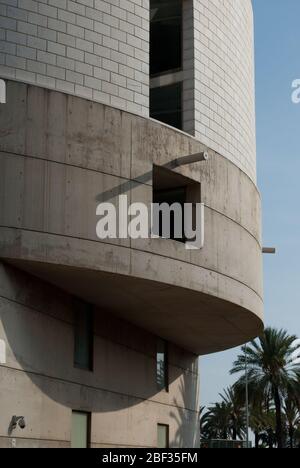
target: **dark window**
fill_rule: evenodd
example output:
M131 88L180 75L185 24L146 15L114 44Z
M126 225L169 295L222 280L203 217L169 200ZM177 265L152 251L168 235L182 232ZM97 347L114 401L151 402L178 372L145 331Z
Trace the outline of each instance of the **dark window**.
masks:
M79 302L76 306L74 316L74 366L82 369L92 371L93 369L93 308L88 304L82 303L84 302Z
M156 365L157 363L157 384L158 390L163 390L168 391L168 359L167 344L164 340L158 339L157 344Z
M91 414L83 412L76 411L72 411L71 446L73 448L90 448L91 421Z
M184 231L184 204L186 201L186 187L175 187L177 188L164 189L155 191L153 197L153 202L159 204L167 203L167 205L171 206L175 204L179 204L181 208L182 212L181 223L181 228L182 236L178 238L174 227L175 225L175 211L171 211L170 216L170 234L169 238L181 242L185 242L185 239L183 235ZM163 225L162 219L163 215L163 212L160 212L159 217L159 231L158 235L163 238L163 231L162 233Z
M158 424L157 429L157 447L162 449L167 448L169 448L169 426L167 425L162 424Z
M162 122L179 129L182 129L182 83L177 83L172 85L162 87L154 88L150 89L150 116L155 119Z
M193 180L183 176L169 169L158 166L153 166L153 204L160 204L159 216L154 217L153 233L158 236L185 243L187 240L185 236L185 202L194 205L201 202L201 185ZM161 208L163 204L169 205L169 217L166 216L166 211ZM180 227L179 237L175 229L175 216L182 216L177 219L177 231ZM195 229L195 215L193 211L193 227ZM167 227L169 232L169 236L164 235ZM182 210L176 210L172 208L176 205ZM165 216L164 221L162 216Z
M182 66L182 0L151 0L151 17L150 40L150 71L151 75L161 74L170 71L179 70Z

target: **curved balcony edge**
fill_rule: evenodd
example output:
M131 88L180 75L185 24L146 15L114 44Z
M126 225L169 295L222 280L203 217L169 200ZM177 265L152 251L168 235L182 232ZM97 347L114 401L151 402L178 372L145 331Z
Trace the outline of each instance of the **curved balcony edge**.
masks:
M220 351L237 346L258 336L263 328L263 301L252 289L238 281L215 272L174 259L166 259L151 253L109 244L10 228L0 228L2 242L0 250L1 260L21 269L123 318L196 354L202 355Z

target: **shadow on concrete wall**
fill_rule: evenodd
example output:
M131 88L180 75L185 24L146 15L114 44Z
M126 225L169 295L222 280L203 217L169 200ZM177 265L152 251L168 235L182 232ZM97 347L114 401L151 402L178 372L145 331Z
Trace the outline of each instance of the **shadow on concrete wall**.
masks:
M0 264L0 303L0 318L12 355L7 366L20 367L36 387L51 399L68 408L97 413L113 412L139 405L145 400L151 400L158 392L156 384L156 375L155 346L152 346L152 356L145 353L148 369L144 370L145 358L138 366L132 358L134 351L129 352L131 346L142 347L143 338L151 335L113 316L104 315L97 319L97 335L102 326L102 338L107 341L115 329L116 342L122 340L118 353L125 356L118 368L113 366L117 361L113 353L113 347L104 348L103 356L95 356L95 367L93 373L78 370L73 368L72 315L72 297L63 291L15 268L8 265ZM194 407L197 396L196 383L185 375L180 390L186 407ZM179 424L191 424L184 409L177 409L172 414ZM179 426L176 441L183 446L188 442L188 436L182 435ZM173 367L171 384L183 374L180 368ZM50 326L43 328L38 316L46 313L51 317L46 322ZM126 331L130 329L134 330L133 336L129 336L126 344ZM109 372L109 387L105 387L106 377ZM55 319L61 320L61 326L57 327ZM66 331L66 341L63 343L63 332ZM177 406L177 399L172 403ZM156 343L154 335L151 340ZM24 393L24 403L27 398Z
M174 398L173 403L177 408L172 410L170 414L171 418L174 419L177 427L176 433L173 441L171 447L188 448L198 448L200 444L200 436L199 432L200 424L200 413L191 408L198 408L199 392L197 376L193 379L189 378L187 372L185 372L180 383L180 392L185 409L179 405L178 399ZM194 427L194 431L190 429Z

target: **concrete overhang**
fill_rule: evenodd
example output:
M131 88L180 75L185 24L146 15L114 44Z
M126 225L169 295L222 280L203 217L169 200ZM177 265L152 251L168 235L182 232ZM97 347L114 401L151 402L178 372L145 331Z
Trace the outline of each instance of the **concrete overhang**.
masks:
M101 260L97 265L99 259L97 249L94 250L94 259L81 240L80 251L75 252L76 244L69 241L62 248L61 238L49 240L49 236L31 233L19 233L17 238L13 239L14 255L5 254L5 249L0 249L0 258L7 263L54 285L74 295L99 307L104 311L118 316L198 355L210 354L240 345L259 335L263 331L262 312L262 300L247 287L231 279L210 273L198 267L194 272L192 266L183 262L172 265L172 260L168 260L168 267L171 271L174 267L181 269L183 276L196 275L200 289L185 287L167 283L162 275L163 265L155 262L165 262L166 259L151 258L143 252L136 252L131 258L132 275L123 274L105 266L101 269ZM149 266L149 262L158 266L158 271L151 276L157 280L140 277L134 262ZM221 297L222 291L231 290L232 296L243 298L244 305L232 302ZM3 240L14 237L14 230L4 232L0 230ZM85 263L79 267L78 255L85 257ZM105 250L107 246L98 243L98 249ZM108 246L112 257L115 246ZM66 256L60 255L63 249ZM181 276L178 281L183 284ZM30 244L35 246L31 251ZM90 258L90 266L87 264Z
M242 344L260 334L263 328L261 217L261 200L255 183L239 168L229 160L189 135L148 119L140 117L97 103L19 83L8 82L8 103L0 116L1 137L0 142L0 202L0 259L30 273L189 350L199 354L212 353ZM117 207L119 194L127 194L133 202L152 203L156 168L167 168L172 161L209 150L209 161L175 168L172 180L185 178L184 185L197 188L199 197L205 206L205 246L198 251L187 251L182 244L160 239L99 241L96 235L96 209L99 201L111 201ZM162 173L158 182L167 187L170 183L169 174Z

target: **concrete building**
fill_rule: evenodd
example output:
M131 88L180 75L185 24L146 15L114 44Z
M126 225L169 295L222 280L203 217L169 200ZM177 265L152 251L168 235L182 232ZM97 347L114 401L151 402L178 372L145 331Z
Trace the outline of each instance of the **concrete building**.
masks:
M251 0L0 0L0 76L6 88L5 103L0 104L0 447L199 447L198 356L237 346L257 336L263 328L261 206L256 180L253 38L253 17ZM96 235L96 207L101 200L117 203L119 194L127 194L130 200L150 204L157 195L176 199L179 192L191 201L205 203L205 242L202 250L187 250L182 242L169 239L111 239L101 242ZM209 160L172 169L165 168L174 159L204 151L209 152Z

